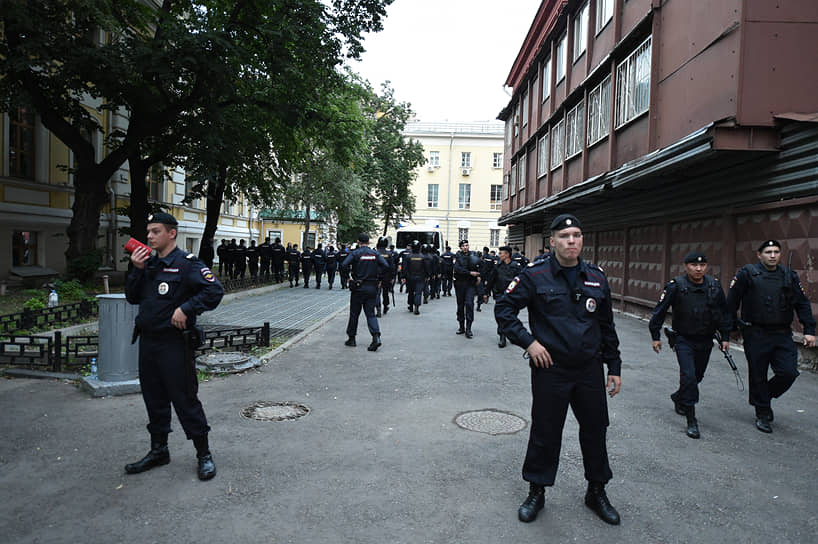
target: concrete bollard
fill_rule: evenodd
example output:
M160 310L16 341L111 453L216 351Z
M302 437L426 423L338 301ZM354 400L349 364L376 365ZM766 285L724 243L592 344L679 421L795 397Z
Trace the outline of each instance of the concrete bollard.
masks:
M105 294L110 294L109 281L109 276L107 275L103 275L102 277L103 281L104 291Z

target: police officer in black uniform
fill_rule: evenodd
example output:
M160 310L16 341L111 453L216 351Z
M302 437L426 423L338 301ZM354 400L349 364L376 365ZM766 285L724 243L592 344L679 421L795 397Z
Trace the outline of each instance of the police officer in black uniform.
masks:
M757 428L764 433L772 432L773 413L770 399L779 397L790 388L799 374L797 367L797 351L792 338L791 326L795 310L804 330L804 346L816 347L816 321L812 313L810 304L796 272L791 269L780 266L781 246L777 240L767 240L759 246L757 254L760 262L746 265L737 272L731 283L727 298L728 311L733 323L737 322L742 330L745 354L748 362L749 386L749 403L755 407ZM736 312L741 306L741 320L736 320ZM774 376L768 380L767 375L771 366Z
M415 315L420 315L419 309L426 278L430 275L431 271L428 267L428 262L421 253L421 245L418 240L414 240L411 245L409 254L404 255L402 267L402 284L405 284L407 288L407 303L410 312L414 312Z
M338 254L337 260L339 264L339 273L340 279L341 289L346 289L349 277L348 270L346 270L340 265L346 258L350 252L346 244L341 244Z
M235 248L233 267L234 267L233 274L234 279L239 278L243 279L245 275L247 266L247 247L245 244L245 240L241 239L236 249Z
M250 245L247 249L246 252L247 259L250 277L254 279L258 276L259 266L259 262L260 252L255 240L251 240Z
M312 252L309 247L305 247L304 251L301 254L301 268L302 274L304 281L304 289L309 288L309 281L312 269Z
M271 247L271 262L274 281L277 283L283 282L284 274L284 262L286 255L286 251L281 242L281 239L277 237Z
M435 264L433 258L431 244L422 244L421 249L422 256L426 262L426 268L429 270L428 275L424 284L423 295L423 304L427 304L430 296L435 272Z
M559 462L563 426L569 404L579 424L579 438L588 488L584 503L607 523L618 524L621 518L608 500L604 487L612 476L606 449L606 430L609 423L603 362L608 368L607 387L611 398L619 392L621 362L613 319L611 295L607 279L600 268L581 259L582 233L579 221L572 214L562 214L551 222L551 243L555 254L525 268L509 285L495 307L495 316L502 331L512 343L525 349L530 362L533 400L529 444L523 468L523 478L530 483L530 493L518 510L519 520L532 522L544 505L544 487L553 486ZM527 306L531 333L526 330L516 314Z
M481 255L480 276L480 280L476 288L477 298L477 302L476 311L481 311L481 305L488 302L488 298L492 291L488 287L488 279L492 272L496 264L496 258L489 253L489 248L485 246Z
M453 281L453 274L455 255L451 250L451 246L446 246L446 250L441 256L441 266L442 288L443 296L447 296L451 297L451 293Z
M293 288L293 282L295 282L295 286L298 286L301 255L298 249L298 244L293 244L286 252L286 256L288 263L288 276L290 287Z
M365 314L369 331L372 337L372 343L367 347L368 351L376 351L382 344L379 326L375 311L377 296L378 278L389 268L388 264L378 252L369 247L369 236L365 233L361 233L358 238L358 247L347 256L341 266L349 270L350 276L349 284L350 292L350 315L347 328L348 339L344 345L354 347L356 343L355 339L357 332L359 316L362 308Z
M714 334L718 329L723 340L719 348L725 353L729 348L730 321L728 317L724 293L718 280L705 274L707 269L707 258L703 253L695 251L687 254L684 260L685 274L675 277L667 283L654 310L649 326L654 351L658 353L661 349L661 332L667 310L672 307L672 328L680 374L679 388L671 396L676 412L687 417L686 435L697 440L700 434L695 413L695 405L699 399L698 383L703 379L711 353Z
M325 271L325 253L320 242L312 253L312 263L314 274L315 274L316 284L315 288L320 290L322 277Z
M508 246L503 246L499 248L500 255L498 264L490 269L488 273L488 278L486 282L487 292L492 292L496 303L504 293L506 289L513 279L520 273L522 269L516 262L511 260L511 255L512 249ZM499 337L498 346L502 348L506 347L507 343L506 337L503 333L498 323L498 333Z
M388 313L390 302L390 293L392 292L394 281L395 259L394 253L388 247L388 239L382 236L378 240L376 250L383 258L388 265L388 268L380 271L378 287L377 305L376 312L377 318Z
M335 250L333 246L330 244L325 252L325 263L327 275L328 289L332 290L339 262L338 257L339 252Z
M228 246L227 253L228 257L227 262L227 274L228 278L232 279L236 278L235 273L237 267L239 247L236 242L236 239L232 239Z
M399 253L397 257L398 265L398 276L399 280L403 280L405 276L403 271L405 259L412 253L412 248L411 244ZM409 285L404 282L405 281L400 281L400 285L399 292L403 292L405 285L408 292Z
M229 277L228 254L228 244L226 239L222 239L221 244L217 247L216 252L219 259L219 276L222 277L226 268L228 270L227 274Z
M258 246L259 251L260 265L259 274L261 278L266 281L270 280L270 275L271 255L272 257L270 238L266 237L263 243Z
M136 249L131 256L133 267L126 281L126 297L129 303L140 305L135 321L134 342L139 335L139 379L149 421L147 428L151 438L151 449L143 459L125 466L126 473L136 474L170 462L167 440L170 428L172 404L188 439L193 441L197 454L199 479L206 480L215 476L216 468L208 444L209 426L197 395L198 383L195 369L194 350L201 338L201 332L196 329L196 316L205 311L215 309L225 292L211 270L192 254L187 254L176 247L177 220L166 212L148 216L148 243L157 253L152 257L147 249Z
M460 250L456 255L454 265L454 282L457 304L457 318L459 327L455 334L465 334L466 338L472 338L473 334L471 328L474 317L474 302L476 285L480 280L480 257L474 252L469 251L469 245L468 240L461 240L460 245Z

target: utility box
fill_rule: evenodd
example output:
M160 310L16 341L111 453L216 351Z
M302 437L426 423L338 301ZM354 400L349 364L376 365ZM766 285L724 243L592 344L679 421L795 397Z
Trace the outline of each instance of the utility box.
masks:
M103 382L118 382L138 379L138 343L131 344L135 318L140 306L128 303L124 294L105 294L97 296L99 304L99 343L98 372L99 380Z

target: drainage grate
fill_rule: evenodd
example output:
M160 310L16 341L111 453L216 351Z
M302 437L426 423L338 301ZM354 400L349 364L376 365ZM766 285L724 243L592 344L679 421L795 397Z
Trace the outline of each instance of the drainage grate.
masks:
M508 434L514 434L524 429L527 425L526 420L514 414L494 409L485 409L483 410L472 411L461 413L455 417L454 423L460 427L467 430L493 435Z
M303 404L292 402L258 401L241 410L241 415L246 418L261 421L285 421L298 419L306 415L310 412L310 408Z

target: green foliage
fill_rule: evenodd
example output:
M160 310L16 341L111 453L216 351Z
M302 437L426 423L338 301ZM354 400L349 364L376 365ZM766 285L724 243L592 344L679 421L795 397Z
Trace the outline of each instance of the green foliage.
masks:
M42 309L46 307L46 303L43 296L38 297L34 297L27 300L23 303L24 308L31 310L38 310Z
M55 282L55 289L57 292L61 301L77 301L85 299L87 296L83 285L79 281L75 279L68 281L58 279Z
M149 201L148 206L148 215L161 212L170 213L170 210L169 206L163 204L155 201ZM115 207L115 213L120 216L129 217L131 212L131 204L126 204L128 205ZM124 226L117 229L120 236L134 236L130 226ZM122 260L130 260L128 256Z
M81 281L87 281L91 279L102 263L103 251L99 249L95 249L86 252L78 257L70 260L68 263L68 273L70 277L75 278Z

